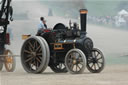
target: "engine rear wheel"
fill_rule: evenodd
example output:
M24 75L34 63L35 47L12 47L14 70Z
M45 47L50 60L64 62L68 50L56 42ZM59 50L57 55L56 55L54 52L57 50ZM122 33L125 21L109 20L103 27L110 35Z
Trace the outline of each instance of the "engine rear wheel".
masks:
M45 46L46 50L46 58L44 68L39 72L43 72L47 67L49 63L50 59L50 50L48 44L44 38L39 36L38 36L43 42Z
M67 69L70 73L77 74L83 73L86 66L86 58L84 53L79 49L71 49L66 55L65 60L65 64Z
M8 72L13 72L14 71L16 66L16 62L15 57L14 57L12 52L9 50L5 50L4 55L6 55L5 58L5 67Z
M47 53L45 45L43 41L37 36L33 36L33 37L28 38L23 44L21 51L21 60L23 67L26 72L33 73L40 73L45 70L46 58L47 54L46 56Z
M103 54L99 49L95 48L93 48L92 53L91 55L93 56L89 56L87 59L87 68L90 72L94 73L98 73L101 72L104 68L105 62Z

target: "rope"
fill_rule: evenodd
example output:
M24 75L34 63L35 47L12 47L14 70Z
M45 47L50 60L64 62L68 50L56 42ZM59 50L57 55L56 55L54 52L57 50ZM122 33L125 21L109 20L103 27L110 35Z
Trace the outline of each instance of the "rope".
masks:
M20 55L0 55L0 57L12 56L15 57L20 57Z

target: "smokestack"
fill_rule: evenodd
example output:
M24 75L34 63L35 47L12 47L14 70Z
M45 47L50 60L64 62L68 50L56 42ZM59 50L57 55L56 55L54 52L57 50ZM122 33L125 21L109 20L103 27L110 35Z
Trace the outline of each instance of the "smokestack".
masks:
M87 16L88 10L86 9L80 9L80 17L81 29L82 32L86 33L86 20L87 22L86 18L87 20Z

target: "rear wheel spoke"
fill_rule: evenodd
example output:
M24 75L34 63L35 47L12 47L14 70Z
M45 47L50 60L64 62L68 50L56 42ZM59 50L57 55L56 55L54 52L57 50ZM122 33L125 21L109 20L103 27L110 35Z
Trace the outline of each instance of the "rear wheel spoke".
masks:
M25 53L31 54L31 52L27 50L24 50Z
M42 53L38 53L35 55L39 56L42 56Z
M36 57L36 59L40 64L41 62L41 60L40 59Z
M30 46L34 51L34 48L30 41L28 42Z
M30 46L28 47L30 52L34 51L33 50Z
M34 58L32 57L28 58L26 61L25 59L25 63L28 62Z

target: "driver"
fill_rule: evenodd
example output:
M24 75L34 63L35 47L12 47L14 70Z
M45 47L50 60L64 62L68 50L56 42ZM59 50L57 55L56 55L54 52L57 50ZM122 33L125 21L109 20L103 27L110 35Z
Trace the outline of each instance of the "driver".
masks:
M45 21L44 17L40 17L40 22L38 26L38 30L37 35L40 35L44 29L47 29L46 20Z

